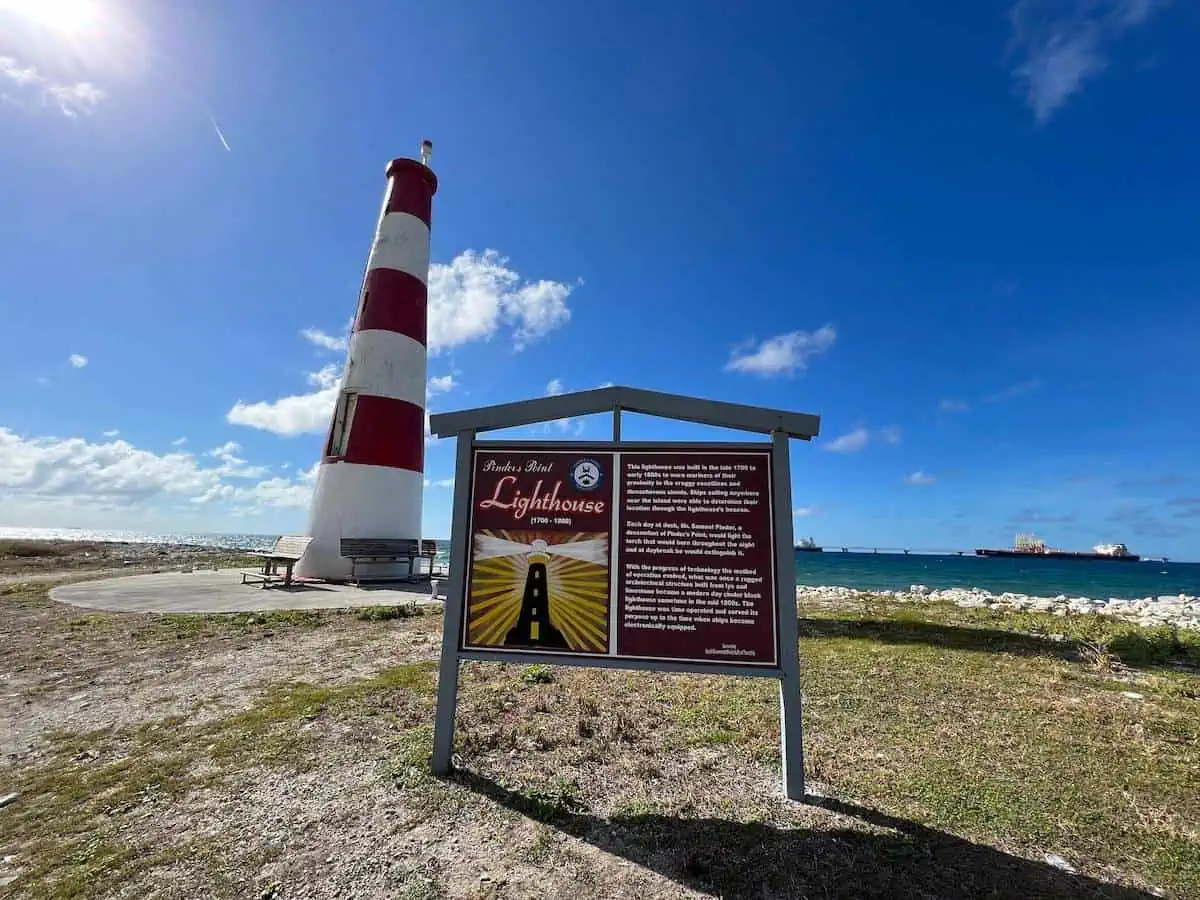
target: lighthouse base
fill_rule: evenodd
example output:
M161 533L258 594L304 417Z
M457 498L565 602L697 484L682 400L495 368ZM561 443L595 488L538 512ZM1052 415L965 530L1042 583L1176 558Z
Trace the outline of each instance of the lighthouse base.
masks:
M297 576L335 581L348 580L351 576L351 561L340 556L340 542L343 538L420 540L423 491L423 475L410 470L335 461L322 464L318 471L307 532L313 539L296 569ZM403 578L409 574L406 562L399 565L383 564L364 569L364 578Z

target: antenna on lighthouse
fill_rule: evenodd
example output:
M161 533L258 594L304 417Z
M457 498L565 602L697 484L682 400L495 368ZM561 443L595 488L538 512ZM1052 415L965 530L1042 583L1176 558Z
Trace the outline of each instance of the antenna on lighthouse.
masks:
M422 162L424 165L428 166L432 155L433 145L430 140L427 139L422 141L420 149L420 154Z

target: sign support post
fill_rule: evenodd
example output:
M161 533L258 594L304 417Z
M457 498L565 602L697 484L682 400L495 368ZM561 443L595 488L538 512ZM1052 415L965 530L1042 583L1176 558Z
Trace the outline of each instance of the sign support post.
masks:
M452 513L451 556L444 605L443 641L439 670L433 752L430 766L436 775L446 775L451 771L459 674L459 637L465 605L468 559L471 492L469 488L473 475L474 430L464 430L457 433L454 504Z
M777 617L780 640L780 722L782 777L785 796L792 800L803 800L805 795L802 710L798 645L798 624L796 598L795 557L793 549L793 536L789 436L784 432L777 430L772 433L772 458L776 549L775 570Z

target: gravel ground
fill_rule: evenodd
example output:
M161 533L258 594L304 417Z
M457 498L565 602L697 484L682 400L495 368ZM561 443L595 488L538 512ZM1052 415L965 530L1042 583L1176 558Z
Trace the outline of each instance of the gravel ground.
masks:
M62 571L98 573L129 551L142 563L222 562L218 554L142 546L50 554L35 565L19 554L0 560L0 573L23 578L0 592L0 795L20 793L0 814L0 897L298 898L612 898L957 896L1146 898L1149 894L1062 872L1007 848L973 842L831 798L823 806L790 804L779 797L777 687L767 681L468 664L462 672L457 750L470 764L448 781L427 773L442 619L385 610L196 616L89 613L54 603L27 576Z

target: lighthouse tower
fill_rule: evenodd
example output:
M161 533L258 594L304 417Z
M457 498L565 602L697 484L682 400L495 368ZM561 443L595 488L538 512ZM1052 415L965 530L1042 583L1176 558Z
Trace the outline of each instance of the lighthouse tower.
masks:
M301 576L336 580L350 575L350 561L339 556L341 538L419 539L421 535L427 362L427 281L430 256L431 207L438 180L427 164L433 146L427 141L422 144L422 162L404 158L392 160L386 169L387 187L358 302L345 369L318 470L307 532L313 539L296 570Z

